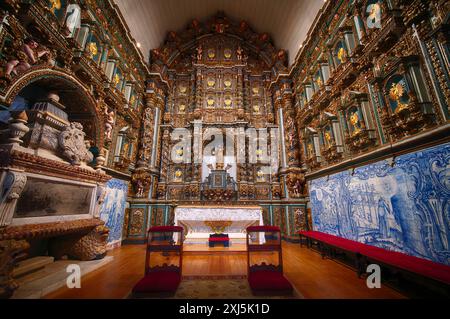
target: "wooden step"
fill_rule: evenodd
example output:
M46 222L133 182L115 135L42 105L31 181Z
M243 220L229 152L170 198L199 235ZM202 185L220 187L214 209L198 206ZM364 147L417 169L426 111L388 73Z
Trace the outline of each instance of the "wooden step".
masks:
M14 278L16 278L30 273L35 272L54 262L54 257L48 256L37 256L39 257L35 257L24 260L18 263L18 265L14 268L12 273Z

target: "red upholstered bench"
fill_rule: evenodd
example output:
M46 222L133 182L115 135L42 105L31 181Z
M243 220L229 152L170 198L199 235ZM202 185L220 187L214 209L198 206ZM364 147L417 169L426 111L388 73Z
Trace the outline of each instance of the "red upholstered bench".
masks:
M223 244L225 248L226 247L229 247L229 239L228 235L224 236L213 237L209 237L208 241L209 245L209 247L214 247L216 243Z
M132 290L133 294L163 293L174 293L177 289L181 281L181 274L177 272L171 271L162 271L158 272L152 272L148 274L144 277L136 284Z
M283 273L274 271L255 271L249 273L248 277L248 281L253 293L258 294L267 294L267 292L273 292L275 291L281 294L292 294L293 288L289 281L284 277Z
M418 275L426 277L450 286L450 266L430 261L425 259L412 256L403 253L390 251L385 249L366 244L332 235L316 231L300 231L299 236L307 238L307 246L311 248L311 240L315 240L324 244L357 254L365 259L364 264L373 263L380 263L391 267ZM357 263L357 269L362 266Z

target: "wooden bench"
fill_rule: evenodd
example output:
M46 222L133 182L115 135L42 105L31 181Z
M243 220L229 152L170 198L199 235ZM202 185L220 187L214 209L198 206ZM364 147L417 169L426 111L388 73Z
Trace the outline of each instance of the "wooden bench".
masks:
M416 275L422 276L443 284L447 286L450 285L450 266L430 261L425 259L412 256L403 253L391 251L381 248L336 236L316 231L301 231L299 234L301 238L300 242L303 246L302 239L305 238L307 247L311 248L314 240L316 241L323 257L327 256L334 257L336 249L342 250L354 254L356 258L356 268L358 272L358 276L365 272L368 265L373 263L393 268L400 271Z

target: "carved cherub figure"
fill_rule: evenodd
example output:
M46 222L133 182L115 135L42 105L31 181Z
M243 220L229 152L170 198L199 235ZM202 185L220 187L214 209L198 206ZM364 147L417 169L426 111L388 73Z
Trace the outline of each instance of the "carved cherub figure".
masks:
M239 45L236 51L237 55L237 59L240 60L242 60L243 55L243 51L240 45Z
M202 60L203 54L203 49L201 45L196 49L197 53L197 60L200 61Z
M29 69L32 65L37 63L40 58L51 53L48 49L44 48L40 49L37 41L33 38L27 38L22 46L15 59L11 60L6 64L5 77L10 78L12 73L16 75Z
M144 193L144 186L145 186L142 180L140 179L138 179L136 183L136 197L143 197Z
M105 123L105 136L106 140L111 140L112 138L112 130L114 125L115 119L115 115L114 111L109 111L107 107L105 109L106 120Z

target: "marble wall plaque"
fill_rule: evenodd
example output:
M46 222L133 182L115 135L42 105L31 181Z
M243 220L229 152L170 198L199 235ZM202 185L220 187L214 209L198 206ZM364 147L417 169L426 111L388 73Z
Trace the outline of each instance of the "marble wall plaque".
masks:
M72 184L64 183L60 181L48 179L42 179L29 176L25 188L18 201L15 213L13 218L43 217L48 216L76 215L85 214L89 214L91 210L91 205L94 187L90 187L85 185Z

